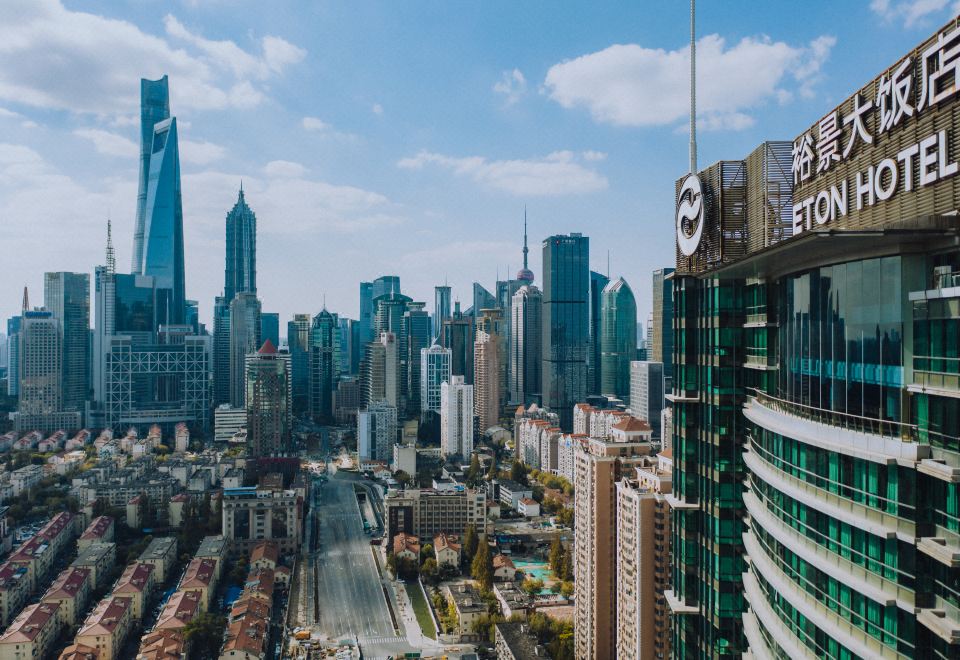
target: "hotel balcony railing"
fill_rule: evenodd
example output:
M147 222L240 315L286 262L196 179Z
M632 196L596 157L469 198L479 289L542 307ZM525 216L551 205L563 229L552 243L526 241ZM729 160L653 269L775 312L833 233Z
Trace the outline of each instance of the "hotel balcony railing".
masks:
M919 436L917 425L885 419L858 415L820 408L779 398L757 389L748 388L757 402L776 411L831 426L891 438L896 438L906 442L918 441Z
M960 392L960 358L941 356L913 356L913 379L911 384L916 387L929 388L954 392Z

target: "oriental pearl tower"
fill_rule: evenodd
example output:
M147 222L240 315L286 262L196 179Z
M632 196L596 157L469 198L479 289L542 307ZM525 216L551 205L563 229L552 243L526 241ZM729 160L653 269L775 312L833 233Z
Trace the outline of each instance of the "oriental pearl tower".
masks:
M524 207L524 232L523 255L523 265L522 269L518 271L516 279L526 285L532 285L534 281L534 274L528 267L528 251L529 253L527 242L527 220L526 207Z

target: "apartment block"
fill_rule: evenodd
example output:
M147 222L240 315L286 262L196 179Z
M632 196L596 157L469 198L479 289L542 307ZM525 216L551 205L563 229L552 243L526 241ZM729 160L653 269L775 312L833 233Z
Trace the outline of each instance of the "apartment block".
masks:
M90 570L92 588L96 590L104 586L116 562L116 543L92 543L81 552L70 566L77 568L86 568Z
M294 490L271 490L247 487L224 490L222 507L223 523L223 534L226 539L231 556L248 555L251 549L260 541L269 540L276 542L282 554L295 553L301 543L302 529L302 499Z
M49 652L61 629L61 620L58 614L58 604L38 603L26 607L14 620L0 638L0 660L13 660L42 659Z
M41 598L41 602L57 605L62 624L70 628L80 622L79 618L86 608L92 591L92 582L89 569L69 567L62 571Z
M124 644L133 624L131 599L124 597L108 597L99 602L95 609L89 614L74 639L74 643L78 645L82 644L97 650L97 660L122 660L118 654Z
M114 586L112 592L114 596L130 597L131 601L131 610L133 619L141 622L156 585L155 578L155 567L152 563L136 562L127 566L123 573Z
M480 532L485 531L486 496L483 492L467 489L451 492L442 492L426 489L414 489L402 491L395 491L388 494L384 501L388 530L388 538L393 538L400 532L416 535L421 538L432 538L442 532L459 535L463 533L468 525L473 526Z
M139 561L155 565L155 578L158 584L163 584L165 583L170 570L176 562L177 554L177 539L174 537L155 537L140 556Z

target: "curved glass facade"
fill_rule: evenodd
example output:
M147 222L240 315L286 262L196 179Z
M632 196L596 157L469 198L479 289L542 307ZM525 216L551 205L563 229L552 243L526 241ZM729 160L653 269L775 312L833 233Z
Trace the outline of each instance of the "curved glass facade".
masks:
M630 362L636 357L637 313L635 299L631 289L622 277L604 287L601 298L600 323L600 393L625 398L629 397L630 387Z

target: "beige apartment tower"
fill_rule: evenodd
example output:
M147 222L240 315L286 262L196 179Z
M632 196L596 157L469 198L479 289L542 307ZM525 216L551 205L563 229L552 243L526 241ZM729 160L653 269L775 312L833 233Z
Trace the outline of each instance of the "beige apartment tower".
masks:
M616 482L650 452L651 446L648 442L618 442L591 437L587 442L575 449L574 464L575 515L574 532L575 541L574 574L575 598L574 627L574 654L576 658L588 658L592 660L612 660L617 657L617 555L616 551L617 525Z
M671 554L670 510L665 498L671 491L672 458L670 452L663 452L654 457L645 457L640 465L634 466L632 475L627 475L616 484L617 529L616 548L616 584L617 642L616 657L620 660L652 660L670 657L670 634L668 609L663 594L670 586Z

